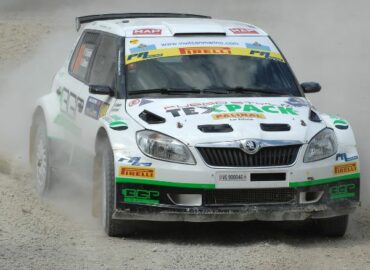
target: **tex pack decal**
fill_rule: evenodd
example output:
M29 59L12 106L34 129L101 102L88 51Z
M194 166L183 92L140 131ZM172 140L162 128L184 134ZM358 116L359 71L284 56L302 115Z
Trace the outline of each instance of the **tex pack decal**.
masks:
M249 118L257 118L264 119L265 117L264 113L275 114L280 114L291 115L295 116L299 114L291 107L271 105L266 105L252 104L248 103L240 104L228 103L230 104L217 104L209 106L189 106L184 108L180 108L166 109L166 113L170 113L173 117L197 115L198 114L212 114L213 119L235 118L235 112L240 114L236 117Z
M87 101L86 104L85 111L85 115L86 115L94 119L98 119L105 116L109 108L109 104L107 103L90 96Z

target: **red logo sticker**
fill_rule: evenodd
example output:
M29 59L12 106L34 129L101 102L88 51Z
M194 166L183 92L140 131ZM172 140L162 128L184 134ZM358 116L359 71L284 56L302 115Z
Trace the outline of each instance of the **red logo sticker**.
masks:
M237 34L258 34L258 32L257 31L253 29L243 28L231 28L229 29L232 33Z
M161 29L148 28L145 28L141 29L137 29L133 30L133 35L161 35L162 31Z
M139 104L140 103L140 99L132 99L134 100L130 100L128 105L130 106L128 107L131 107Z

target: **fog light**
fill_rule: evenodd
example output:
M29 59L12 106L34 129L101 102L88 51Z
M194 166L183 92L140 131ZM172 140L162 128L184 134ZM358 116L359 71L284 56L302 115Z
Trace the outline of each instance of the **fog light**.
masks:
M186 206L201 206L202 204L202 195L200 194L167 194L169 199L171 200L171 202L177 205Z

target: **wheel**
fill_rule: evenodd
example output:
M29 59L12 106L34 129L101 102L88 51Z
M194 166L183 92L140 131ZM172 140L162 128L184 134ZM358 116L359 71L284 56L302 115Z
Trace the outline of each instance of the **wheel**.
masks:
M33 142L32 153L32 164L31 164L35 181L35 186L37 193L43 196L47 194L51 187L51 173L50 160L49 141L47 135L46 126L45 121L41 118L37 118L34 124L35 134Z
M99 145L94 163L94 178L96 182L94 189L94 193L99 194L98 203L94 203L100 209L100 218L105 231L110 236L130 236L135 230L135 222L133 221L116 220L112 218L115 202L115 179L114 158L112 149L109 141L107 138L103 138Z
M348 222L348 215L342 215L344 216L339 216L330 218L320 219L315 220L316 226L317 231L321 234L325 236L334 237L340 237L344 236L345 233L347 228Z

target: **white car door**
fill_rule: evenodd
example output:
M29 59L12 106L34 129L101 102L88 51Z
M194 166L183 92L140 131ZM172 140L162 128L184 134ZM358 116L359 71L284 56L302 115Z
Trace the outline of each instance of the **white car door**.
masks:
M110 86L114 91L118 55L119 39L115 36L102 33L92 32L87 31L83 35L73 55L69 69L70 78L66 83L61 94L62 95L61 110L66 110L73 119L76 126L76 146L72 151L83 151L89 154L95 154L95 139L99 126L99 119L105 115L114 102L115 98L108 95L103 95L91 94L89 91L89 85L95 85Z

